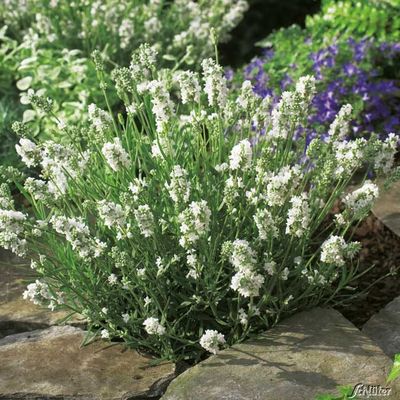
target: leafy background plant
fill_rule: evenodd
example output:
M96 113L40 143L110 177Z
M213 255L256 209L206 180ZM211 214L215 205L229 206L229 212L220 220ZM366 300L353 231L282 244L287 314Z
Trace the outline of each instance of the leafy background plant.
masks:
M254 85L256 92L262 96L268 95L278 98L283 91L291 88L299 77L306 74L314 74L317 79L318 95L314 100L315 113L312 119L322 130L318 132L313 129L310 133L310 138L318 134L326 134L329 125L343 104L350 103L354 106L356 116L353 126L353 135L358 136L375 132L383 135L400 130L400 76L397 67L400 57L399 32L395 25L399 23L400 5L381 2L342 2L324 1L321 12L306 19L305 30L297 25L278 30L259 44L265 48L263 55L252 60L235 78L239 83L243 79L250 79Z

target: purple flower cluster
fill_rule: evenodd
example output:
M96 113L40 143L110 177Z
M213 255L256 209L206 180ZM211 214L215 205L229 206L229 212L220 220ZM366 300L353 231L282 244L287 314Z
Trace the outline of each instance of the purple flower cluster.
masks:
M295 74L294 79L287 73L280 76L278 84L272 85L268 72L268 67L275 54L270 50L261 57L253 59L251 63L244 68L244 78L252 81L255 93L263 97L269 95L277 99L283 90L287 89L299 75L312 74L317 78L318 92L313 101L313 107L314 111L310 117L310 122L315 126L324 127L326 131L343 104L349 103L353 105L357 115L353 125L353 137L376 132L385 136L390 133L400 131L400 88L399 79L387 78L382 68L396 57L400 57L400 43L387 43L377 44L370 40L357 41L350 39L339 47L337 43L309 54L311 65L299 72L296 65L289 66ZM308 140L320 133L323 137L326 132L318 132L310 131Z

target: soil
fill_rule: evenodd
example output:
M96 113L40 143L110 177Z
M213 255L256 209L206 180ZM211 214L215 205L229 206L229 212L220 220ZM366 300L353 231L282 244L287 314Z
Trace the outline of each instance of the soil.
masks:
M355 281L351 286L364 293L352 300L350 304L334 307L359 328L374 314L378 312L387 304L395 298L400 296L400 280L398 276L400 269L400 237L395 234L378 219L372 213L359 227L354 230L353 240L359 241L362 245L362 249L359 256L360 264L359 268L360 272L371 269Z

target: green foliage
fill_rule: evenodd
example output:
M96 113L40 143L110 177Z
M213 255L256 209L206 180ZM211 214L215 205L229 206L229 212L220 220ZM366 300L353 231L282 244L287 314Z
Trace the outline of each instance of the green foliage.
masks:
M400 3L397 1L349 0L340 1L332 0L324 0L322 6L321 13L308 17L306 21L306 27L312 34L313 38L318 38L328 40L335 38L361 38L372 37L379 41L396 41L400 40Z
M333 395L327 394L323 395L319 395L314 399L317 400L347 400L352 399L357 400L357 397L349 397L351 396L353 391L353 387L351 386L340 386L342 387L338 387L339 395Z
M262 47L272 47L275 53L273 58L266 63L265 68L271 80L271 87L277 88L287 72L295 80L305 74L312 73L312 62L310 54L333 44L343 48L349 38L359 40L371 37L378 42L395 42L400 40L400 5L383 2L348 0L343 1L325 0L322 6L321 12L307 18L305 30L297 25L280 29L258 43ZM297 65L294 71L292 65Z
M159 0L146 1L112 0L101 1L89 0L72 2L68 0L5 0L0 2L0 20L3 24L0 33L0 86L1 96L21 97L21 103L26 107L17 107L24 122L30 122L32 134L50 138L59 133L54 128L67 123L80 124L83 128L87 122L87 106L93 102L106 109L103 92L96 83L96 72L89 56L94 49L99 49L106 60L105 64L108 71L113 67L110 58L124 65L129 63L132 50L147 40L163 54L159 64L176 66L183 64L196 66L201 57L213 54L215 42L226 40L230 31L238 24L247 8L245 0L224 1L205 0L198 2ZM51 97L57 118L43 118L43 112L33 109L29 103L28 91L45 98ZM108 98L109 106L115 110L121 105L117 98L111 94ZM2 154L6 154L12 141L6 140L0 144ZM64 136L63 141L70 139Z
M11 131L11 126L14 121L20 118L22 108L18 101L9 96L0 99L0 144L1 142L0 151L0 161L1 165L8 166L12 165L15 166L20 166L22 165L15 153L15 149L14 147L17 142L17 136Z
M397 379L400 375L400 354L396 354L394 358L394 362L391 370L387 378L387 382L389 383L392 382Z

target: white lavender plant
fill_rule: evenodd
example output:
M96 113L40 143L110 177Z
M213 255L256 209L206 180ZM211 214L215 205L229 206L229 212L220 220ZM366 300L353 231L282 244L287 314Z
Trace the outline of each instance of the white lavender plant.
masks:
M355 258L360 245L351 241L349 225L365 215L379 193L371 180L351 194L344 195L353 173L361 170L379 175L391 171L397 138L393 135L384 143L375 138L347 143L342 137L348 123L348 106L331 127L329 140L314 139L307 147L304 136L309 106L315 90L313 78L306 77L273 108L250 90L247 82L238 97L228 89L220 67L212 60L203 61L204 71L200 78L189 73L177 77L172 70L158 71L147 46L141 46L134 55L132 65L121 73L113 73L118 93L128 112L115 116L92 105L93 118L85 139L68 145L31 139L27 125L17 150L25 164L37 166L40 180L21 180L17 174L10 176L30 203L30 212L16 211L9 196L2 195L0 244L17 252L24 250L34 261L41 283L29 288L26 297L79 312L87 317L104 339L121 338L130 346L151 352L164 359L199 359L204 349L212 353L269 327L284 315L328 300L345 289L356 275ZM335 219L329 213L342 197L345 210Z

